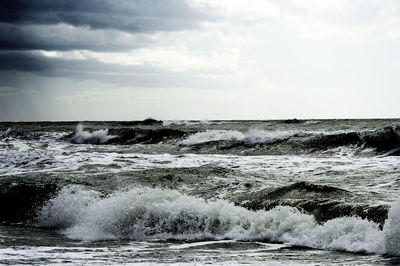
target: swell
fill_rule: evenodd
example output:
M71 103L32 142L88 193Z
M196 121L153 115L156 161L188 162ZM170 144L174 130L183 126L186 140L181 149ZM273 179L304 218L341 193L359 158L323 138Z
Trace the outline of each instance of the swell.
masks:
M36 140L40 139L40 137L44 135L44 132L31 132L27 131L8 128L7 130L1 131L0 132L0 139L12 138L24 140Z
M388 205L370 205L354 201L355 196L352 192L334 187L312 184L305 182L298 182L286 186L264 189L257 191L249 191L250 186L233 196L225 196L226 199L249 210L269 210L279 206L288 206L295 207L313 216L319 222L325 222L332 219L347 216L353 216L372 221L378 224L382 227L387 217ZM34 219L35 209L41 206L68 183L66 179L56 184L54 178L33 178L41 181L16 181L11 177L0 185L0 200L9 203L1 207L0 220L4 222L25 222ZM198 177L192 182L193 176L188 177L186 181L180 175L176 177L164 171L153 177L142 177L135 181L142 185L155 185L157 180L157 186L170 189L174 187L183 190L192 195L213 199L218 198L218 193L221 189L219 183L211 184L209 188L198 187L188 190L184 186L194 186L193 182L207 181ZM108 191L105 195L112 193L118 186L101 185L100 180L89 179L73 180L74 184L81 184L103 192ZM213 176L218 169L212 169L209 174ZM229 175L229 173L221 172L217 175ZM131 177L125 182L132 183Z
M2 182L0 185L0 222L17 223L25 222L34 218L36 214L36 210L52 197L59 189L57 185L52 183L44 184L36 184L20 182Z
M76 129L75 133L69 135L65 138L76 144L123 144L127 145L132 144L153 144L172 139L177 139L181 137L187 133L179 130L165 128L157 129L128 128L106 129L97 130L91 131L86 131L82 125L78 125Z
M298 182L290 185L276 188L269 188L259 191L239 196L235 200L242 206L251 210L261 210L259 209L269 210L279 206L288 206L295 207L308 213L313 215L318 222L325 222L329 220L341 217L359 217L377 223L382 228L387 217L389 207L386 205L377 205L373 206L366 204L352 202L353 195L350 191L330 186L312 184L305 182Z
M251 154L274 154L272 155L317 153L326 152L335 152L334 149L341 147L347 147L355 154L368 154L372 148L372 154L388 156L400 156L400 130L398 126L393 126L373 131L350 132L340 133L316 132L289 131L283 132L271 132L259 131L257 135L251 138L239 132L231 133L225 132L221 132L220 136L213 136L211 135L219 132L209 132L211 136L207 139L203 132L192 135L180 142L180 145L188 146L191 151L204 152L212 150L225 152Z
M48 121L38 121L36 122L0 122L0 139L5 138L13 138L27 140L37 140L44 136L48 136L49 134L56 133L68 135L72 131L78 127L82 122L70 121L60 121L56 122ZM149 118L139 121L85 121L84 124L90 127L93 127L93 131L96 131L98 127L102 129L109 128L116 128L114 129L133 127L157 127L162 126L162 121ZM73 134L69 135L73 137ZM65 138L61 139L65 141Z
M2 183L0 193L0 218L2 222L28 222L40 227L59 228L68 238L84 240L130 239L134 240L165 239L195 240L216 239L255 240L279 242L291 245L334 250L343 250L353 252L399 255L400 233L398 226L400 219L400 199L391 206L368 206L364 204L352 204L347 201L340 201L336 198L349 199L353 196L351 192L338 188L299 182L290 185L251 193L243 193L240 198L234 198L232 202L225 200L208 200L183 194L175 190L140 187L133 187L106 193L79 185L58 186L54 184Z
M102 125L101 121L91 129L85 129L83 125L77 125L75 131L59 139L63 141L67 141L77 144L122 144L126 145L167 143L171 145L171 150L175 152L216 153L224 153L253 155L274 155L320 153L328 152L335 153L335 149L342 147L348 148L351 153L356 154L394 156L400 156L400 127L394 125L371 131L354 131L339 133L326 131L288 130L279 130L271 131L267 130L249 129L240 131L233 129L206 129L209 125L196 126L195 128L165 127L158 121L149 120L149 122L143 121L139 124L110 122L111 128L105 127L98 129ZM63 134L67 134L73 124L69 123L57 123L50 133L42 130L46 127L29 125L26 129L21 125L15 128L10 127L0 132L0 139L6 140L12 138L26 140L37 140L43 137L56 138ZM130 128L125 126L133 124Z
M331 219L323 223L316 222L313 216L302 212L295 208L282 206L277 207L267 210L252 211L235 205L225 200L207 201L200 198L185 195L173 190L165 190L145 188L131 188L103 196L99 192L76 186L67 186L62 189L39 210L37 226L59 228L68 238L84 240L131 239L135 240L162 239L183 239L188 240L217 239L257 240L279 242L291 245L333 250L341 250L353 252L399 255L400 232L397 223L400 219L400 201L395 202L390 209L389 213L382 230L376 223L355 217L343 217ZM321 188L326 191L332 188Z
M110 140L107 144L134 144L138 143L147 144L152 144L159 143L163 141L174 139L178 139L184 136L186 132L174 129L163 128L161 129L157 129L153 130L149 129L134 129L116 130L111 132L116 134L119 136Z
M334 219L342 217L357 217L371 221L377 224L382 228L387 217L389 207L386 205L371 205L354 202L355 195L349 191L333 187L320 185L316 185L304 182L298 182L290 185L274 188L269 188L256 191L242 191L231 197L226 197L226 199L238 206L242 206L248 210L255 211L263 210L267 211L279 206L287 206L294 207L305 213L312 215L317 222L322 223ZM0 185L0 220L3 222L26 222L35 219L36 211L39 207L44 205L50 199L67 185L66 180L57 184L53 182L45 183L47 179L41 178L40 183L26 182L14 182L10 181L4 182ZM110 191L103 195L113 194L117 186L113 186L109 188L105 185L101 186L98 180L84 179L79 182L75 179L74 184L85 184L86 187L92 187L92 191ZM207 197L211 199L216 199L221 188L216 184L207 189L199 187L197 189L186 192L199 197ZM183 186L172 179L176 177L166 174L153 178L159 180L158 186L170 189L174 187L179 188ZM155 181L145 179L142 185L151 185ZM215 191L207 191L211 189ZM221 173L225 175L228 173Z

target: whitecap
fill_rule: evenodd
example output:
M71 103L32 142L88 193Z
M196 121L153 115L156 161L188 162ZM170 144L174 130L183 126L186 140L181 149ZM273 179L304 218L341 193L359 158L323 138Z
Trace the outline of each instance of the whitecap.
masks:
M99 193L76 186L70 186L63 189L40 210L38 225L61 228L70 239L89 240L126 239L141 240L158 239L203 240L207 239L222 240L255 240L279 242L289 245L302 246L321 249L382 254L400 255L400 199L393 204L383 230L375 223L356 217L344 217L331 220L323 224L318 224L312 215L305 214L294 208L281 206L268 211L251 211L224 200L208 201L203 199L185 195L173 190L167 190L144 188L133 188L123 191L119 191L102 198Z
M316 134L315 132L306 132L294 130L286 131L270 131L255 129L251 129L244 133L234 130L209 130L202 132L198 132L189 136L177 144L187 146L214 141L230 140L235 141L243 141L250 144L268 144L288 139L295 136L306 136Z
M108 135L108 129L104 129L91 132L87 131L84 130L84 126L80 124L76 126L75 134L72 138L72 142L80 144L86 143L93 144L100 144L105 143L111 139L112 139L118 136L110 135Z

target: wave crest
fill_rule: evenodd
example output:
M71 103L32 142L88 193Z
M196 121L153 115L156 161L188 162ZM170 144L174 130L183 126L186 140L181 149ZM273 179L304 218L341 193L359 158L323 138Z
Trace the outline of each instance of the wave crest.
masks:
M214 141L229 140L241 140L245 138L244 134L238 131L230 130L209 130L202 132L198 132L189 136L185 139L181 141L178 143L179 145L188 146L194 145L202 143Z
M39 225L49 227L57 227L62 228L67 236L73 239L88 240L115 239L188 239L192 240L205 239L213 239L262 240L282 242L291 245L296 245L324 249L383 254L399 255L400 237L400 230L398 226L400 218L400 200L393 204L388 220L381 231L376 223L354 217L345 217L333 219L323 224L318 224L312 215L307 215L292 207L277 207L269 211L251 211L223 200L211 201L181 194L177 191L143 188L134 188L124 191L116 192L106 197L101 197L100 193L74 186L70 186L64 188L39 211Z
M87 131L84 130L84 126L80 124L76 127L75 133L71 140L73 143L80 144L101 144L105 143L111 139L115 138L118 136L108 135L108 129L103 129L91 132Z
M203 132L199 132L191 135L178 143L179 145L188 146L209 142L216 141L241 141L248 144L270 144L285 140L295 136L307 136L313 133L308 133L294 130L290 131L270 131L255 129L251 129L244 133L233 130L208 130Z

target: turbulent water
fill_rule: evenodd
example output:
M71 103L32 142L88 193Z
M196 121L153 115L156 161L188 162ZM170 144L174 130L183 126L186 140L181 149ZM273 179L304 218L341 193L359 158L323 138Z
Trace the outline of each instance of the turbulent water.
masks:
M209 264L226 265L261 264L265 265L388 264L400 264L400 120L298 120L266 121L158 121L149 119L135 122L74 122L0 123L0 264L163 264L196 265Z

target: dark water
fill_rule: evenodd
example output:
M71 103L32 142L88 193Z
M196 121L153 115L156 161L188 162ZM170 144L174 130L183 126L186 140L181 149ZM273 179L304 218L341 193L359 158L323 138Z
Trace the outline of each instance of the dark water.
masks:
M302 264L306 265L345 264L398 264L400 252L400 204L398 200L400 185L399 157L400 153L400 120L387 120L190 121L79 122L0 123L0 219L0 262L8 264L184 264L264 264L271 265Z

